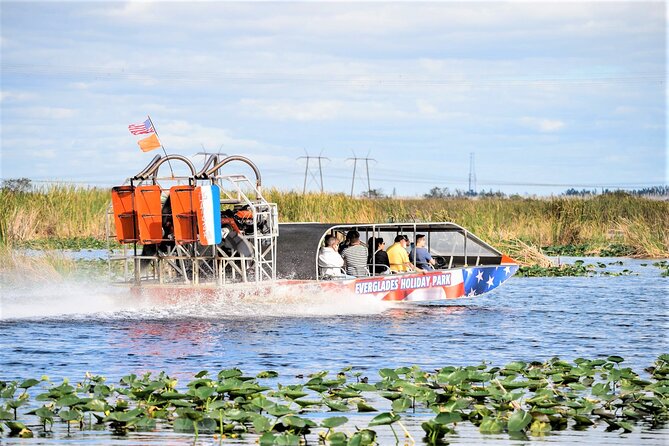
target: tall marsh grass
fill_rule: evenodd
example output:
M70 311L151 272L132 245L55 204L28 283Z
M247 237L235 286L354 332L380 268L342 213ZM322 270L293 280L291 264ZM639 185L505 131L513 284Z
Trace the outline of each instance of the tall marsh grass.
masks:
M52 238L105 237L105 213L110 201L110 191L106 189L86 188L71 186L52 186L28 192L0 189L0 242L5 245L13 245L30 240Z
M622 193L607 194L588 198L573 198L569 197L502 199L496 198L468 199L464 198L436 199L356 199L343 194L305 194L270 189L264 193L267 199L278 204L281 221L313 221L333 223L374 222L451 221L463 226L495 246L521 246L534 247L579 244L602 248L614 243L629 245L636 256L669 257L669 202L636 197ZM16 192L0 189L0 244L12 247L33 240L56 238L78 238L91 237L103 239L105 235L105 215L110 199L110 191L106 189L55 186L30 192Z

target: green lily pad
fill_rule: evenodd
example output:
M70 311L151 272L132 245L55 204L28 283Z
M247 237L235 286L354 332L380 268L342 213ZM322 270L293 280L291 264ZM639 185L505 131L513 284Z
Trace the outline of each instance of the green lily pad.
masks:
M35 379L26 379L28 380L24 380L18 387L25 389L27 389L36 385L39 384L40 381Z
M375 417L369 422L369 426L388 425L392 424L401 419L401 416L391 413L381 413Z
M458 412L442 412L437 415L434 421L439 424L447 424L460 422L462 419L462 415Z
M479 427L479 431L483 434L494 434L498 433L503 432L504 428L503 424L499 420L492 418L484 418L481 422Z
M392 402L392 409L394 413L400 413L404 412L410 408L412 407L412 401L410 398L406 397L402 397L402 398L397 399Z
M395 372L395 370L387 368L381 368L378 373L382 378L386 378L392 380L397 380L399 379L399 375Z
M80 420L83 416L82 412L79 411L75 409L71 409L73 410L62 410L58 413L59 417L65 421L69 421Z
M546 422L540 421L535 419L530 426L530 433L533 435L543 435L543 434L551 431L551 426L550 422Z
M370 446L376 444L376 433L372 430L368 429L364 429L354 433L351 437L348 442L348 446Z
M10 436L18 437L23 438L32 438L33 434L31 430L21 422L13 421L9 421L4 424L9 428L10 432Z
M528 413L522 410L518 410L512 414L509 418L507 428L509 432L515 432L524 431L529 424L533 421L532 416Z
M322 420L320 425L325 428L332 429L340 426L348 422L348 418L343 416L335 416L337 417L332 417L326 418Z
M329 400L325 400L324 403L334 412L344 412L349 410L349 407L344 403Z
M307 425L306 420L302 418L294 415L289 415L282 418L281 418L280 422L286 426L288 426L298 428L302 428L306 426Z
M368 404L363 400L357 401L357 406L358 412L377 412L377 409Z

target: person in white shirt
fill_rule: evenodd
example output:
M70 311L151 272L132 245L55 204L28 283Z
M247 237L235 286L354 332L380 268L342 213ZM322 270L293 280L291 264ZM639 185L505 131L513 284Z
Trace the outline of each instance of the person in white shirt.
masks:
M332 235L327 235L325 238L324 245L320 250L318 258L318 264L321 277L343 277L344 275L342 269L344 265L344 260L338 252L338 247L339 243L336 237Z

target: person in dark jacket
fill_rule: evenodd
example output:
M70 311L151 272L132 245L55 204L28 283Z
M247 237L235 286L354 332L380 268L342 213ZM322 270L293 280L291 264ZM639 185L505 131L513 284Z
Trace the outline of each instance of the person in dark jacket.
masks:
M369 252L374 254L370 258L369 264L374 264L374 274L383 274L389 272L390 265L388 256L385 250L385 243L383 239L379 237L374 239L374 250Z

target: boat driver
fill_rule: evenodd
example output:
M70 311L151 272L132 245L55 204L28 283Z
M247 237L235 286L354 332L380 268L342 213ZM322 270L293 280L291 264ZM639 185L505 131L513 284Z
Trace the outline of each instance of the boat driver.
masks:
M411 262L415 262L416 267L422 270L427 271L433 271L434 269L435 261L430 254L426 247L426 238L424 234L417 234L415 241L415 247L411 251L409 258Z

